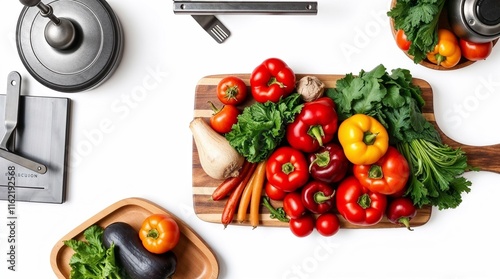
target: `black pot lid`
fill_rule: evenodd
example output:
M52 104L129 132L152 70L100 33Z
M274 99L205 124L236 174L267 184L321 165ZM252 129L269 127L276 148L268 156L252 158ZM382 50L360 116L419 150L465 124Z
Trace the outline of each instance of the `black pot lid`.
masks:
M17 24L16 37L17 49L23 63L30 74L38 81L49 88L63 92L78 92L92 89L103 83L114 71L120 62L123 46L123 33L118 19L105 0L56 0L46 4L52 6L54 16L70 20L76 29L75 40L69 48L61 50L50 46L44 36L45 27L51 21L40 14L40 10L36 7L24 7L21 13Z

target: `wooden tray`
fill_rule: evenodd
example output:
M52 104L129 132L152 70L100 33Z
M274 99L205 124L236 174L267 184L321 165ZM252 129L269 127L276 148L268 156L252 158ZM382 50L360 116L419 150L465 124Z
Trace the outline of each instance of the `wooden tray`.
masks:
M193 193L194 209L197 216L202 220L214 223L220 223L221 213L226 200L218 201L211 200L211 195L216 186L223 182L220 180L215 180L205 174L200 164L196 146L193 142L192 174L193 178ZM202 117L208 120L212 113L207 101L211 101L218 106L221 105L216 96L216 86L221 79L229 75L233 75L239 77L249 86L249 74L223 74L203 77L195 87L194 117ZM500 160L492 159L491 154L497 154L500 149L500 145L496 145L481 147L463 145L452 140L443 133L438 128L445 143L454 147L461 147L467 154L469 164L482 170L500 173ZM437 126L434 116L433 109L433 102L432 89L429 83L421 79L415 79L412 81L421 88L426 103L423 109L423 113L428 120ZM411 222L412 227L420 226L428 222L431 216L432 206L427 206L418 210L417 216ZM261 226L284 227L288 224L269 218L269 212L265 207L261 207ZM385 218L375 226L363 227L353 225L340 218L342 228L378 228L401 227L391 223ZM342 75L313 74L324 82L327 88L334 88L337 80L345 77ZM272 204L276 207L280 207L282 203L273 201ZM297 80L306 75L304 74L297 74ZM249 225L247 222L240 225ZM235 222L232 224L240 224Z
M97 224L104 228L111 223L119 221L127 222L136 229L139 230L143 220L148 216L154 213L166 214L172 216L177 222L181 231L181 237L174 251L178 259L178 263L176 272L172 278L218 278L219 270L217 259L211 250L203 240L183 221L161 207L146 200L138 198L129 198L117 202L106 208L83 223L61 238L52 249L50 260L52 268L58 278L65 279L69 278L70 270L69 261L74 252L72 249L64 245L63 240L76 239L83 240L83 233L90 225Z

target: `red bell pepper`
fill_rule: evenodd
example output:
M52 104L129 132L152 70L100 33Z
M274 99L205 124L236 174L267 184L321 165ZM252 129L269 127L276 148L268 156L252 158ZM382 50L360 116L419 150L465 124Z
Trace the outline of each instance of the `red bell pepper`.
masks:
M372 191L387 195L391 195L402 191L405 187L410 175L410 170L409 165L406 159L395 147L389 146L387 151L375 164L369 165L354 165L353 170L354 175L364 187L366 187Z
M321 181L313 180L309 182L302 188L301 195L302 202L307 209L311 212L316 214L320 214L325 213L332 209L334 201L334 197L335 191L333 187L326 183Z
M363 187L357 179L353 176L349 176L340 183L335 194L336 198L336 204L338 212L351 224L362 226L370 226L379 223L383 218L387 205L387 199L386 195L370 191L368 188Z
M287 126L286 137L290 145L295 148L307 153L313 152L319 149L319 148L333 139L338 128L338 117L335 109L335 105L332 99L328 97L322 97L314 101L305 103L300 113L298 114L293 122Z
M308 164L304 154L298 150L288 146L281 146L274 151L267 160L266 167L266 177L269 182L277 188L288 193L294 191L305 184L309 178Z
M250 85L252 96L257 102L264 103L269 101L277 103L281 97L285 97L292 93L295 88L296 78L295 74L291 68L283 61L277 58L269 58L264 61L258 66L254 70L251 74L250 79Z
M328 183L338 182L345 177L350 165L350 162L345 155L343 149L338 143L330 142L321 147L315 152L309 153L308 157L310 165L309 166L309 170L310 174L314 179Z

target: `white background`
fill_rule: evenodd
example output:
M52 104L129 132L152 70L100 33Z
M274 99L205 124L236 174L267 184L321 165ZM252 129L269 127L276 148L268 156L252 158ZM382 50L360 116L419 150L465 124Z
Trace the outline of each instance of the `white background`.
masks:
M125 50L120 66L109 80L94 90L78 93L60 93L44 87L31 77L21 63L15 47L15 28L22 5L14 0L2 2L2 15L0 27L0 80L14 70L23 75L23 95L69 97L72 101L67 199L64 204L17 203L17 272L7 270L6 201L0 201L0 278L55 278L49 262L50 251L60 238L75 227L114 202L129 197L142 197L160 205L184 220L211 246L219 261L221 278L438 278L442 279L481 278L499 278L496 256L500 248L497 198L500 194L500 176L494 173L482 172L465 174L473 183L472 190L457 209L441 211L434 209L430 221L412 232L402 229L342 230L332 238L324 238L315 233L305 238L296 238L285 228L256 228L231 226L224 230L222 225L204 222L197 218L192 208L191 171L192 136L188 126L192 118L194 90L199 79L210 74L249 73L267 57L280 57L297 73L337 74L358 73L361 69L370 70L381 62L389 70L400 67L409 69L414 77L426 79L433 88L437 122L447 135L465 144L482 145L500 143L499 113L500 93L499 50L495 49L488 59L459 70L438 72L415 64L398 49L393 40L386 14L391 0L318 1L318 14L313 16L267 15L219 15L220 19L233 33L224 44L217 44L189 15L173 15L171 0L108 1L121 20L125 34ZM112 122L112 129L103 131L100 127L104 121ZM155 83L144 90L144 80Z

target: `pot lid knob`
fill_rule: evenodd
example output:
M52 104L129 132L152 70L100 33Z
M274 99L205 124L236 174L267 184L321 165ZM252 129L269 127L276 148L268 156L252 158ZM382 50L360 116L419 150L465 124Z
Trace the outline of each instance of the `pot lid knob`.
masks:
M44 35L46 40L49 45L56 49L63 50L69 48L75 40L75 28L72 22L65 18L59 18L54 15L52 7L49 5L44 4L41 0L18 0L24 5L30 7L37 6L40 10L40 14L44 17L50 19L46 26L44 31Z

